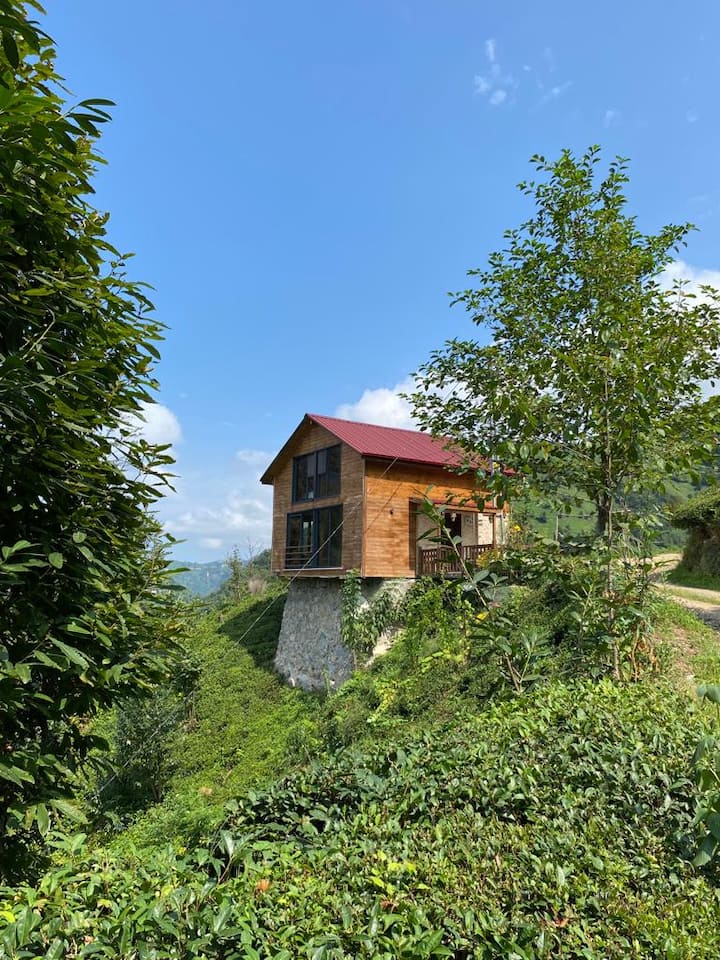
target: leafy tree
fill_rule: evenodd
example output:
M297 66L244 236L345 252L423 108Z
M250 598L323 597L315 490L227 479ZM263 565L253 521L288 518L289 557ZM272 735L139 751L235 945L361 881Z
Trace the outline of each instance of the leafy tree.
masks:
M242 597L246 581L245 570L245 564L237 547L234 547L230 554L226 557L225 564L229 571L228 587L234 602L239 602Z
M579 159L566 150L554 163L536 155L531 160L542 179L519 184L520 190L535 202L535 215L520 227L506 232L507 248L490 256L488 268L469 272L476 285L456 295L454 302L463 304L476 324L490 329L491 343L453 339L419 371L419 390L411 397L422 428L455 441L471 460L481 451L516 472L497 470L491 478L492 493L512 496L522 485L569 512L578 506L593 504L599 533L612 545L618 512L627 520L629 494L662 491L671 476L692 468L711 453L717 434L718 397L704 398L702 384L720 375L720 294L706 287L698 297L677 283L669 293L661 285L661 272L688 236L689 224L664 226L657 234L642 234L626 209L626 161L617 159L599 176L600 148L593 147Z
M55 808L63 808L69 777L96 744L86 720L94 711L163 678L176 650L176 624L161 588L167 568L159 526L148 510L160 495L169 458L165 447L150 445L137 435L137 420L156 385L151 372L162 327L149 313L151 306L141 286L126 278L124 260L106 239L106 217L89 204L90 180L99 158L94 151L99 125L108 119L107 101L87 100L69 106L54 67L54 46L17 0L0 0L0 140L0 303L0 649L0 829L6 837L34 823L45 830Z

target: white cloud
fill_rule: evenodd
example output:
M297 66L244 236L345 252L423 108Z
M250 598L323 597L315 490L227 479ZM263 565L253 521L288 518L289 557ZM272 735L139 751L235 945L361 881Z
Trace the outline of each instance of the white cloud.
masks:
M212 537L200 538L200 546L205 549L214 550L218 550L222 547L224 542L221 538Z
M557 83L557 78L552 76L556 70L555 56L551 48L545 48L541 55L541 63L535 65L525 62L519 68L519 76L512 70L504 69L498 58L498 44L494 37L484 41L484 48L486 63L484 70L473 77L474 90L476 94L486 99L489 106L496 107L515 103L522 91L523 86L527 90L528 85L540 94L540 99L533 105L536 109L561 98L573 85L572 79Z
M236 452L234 456L236 460L251 467L262 468L260 472L264 472L264 468L271 462L272 458L269 454L264 451L248 449L241 449Z
M409 402L398 394L412 392L415 387L414 378L408 377L391 388L383 387L365 390L359 400L353 403L341 404L336 411L336 416L345 419L413 430L416 426L413 420Z
M538 81L539 89L543 91L542 95L538 103L538 107L543 106L553 101L558 99L566 93L574 83L570 80L560 84L555 84L547 90L542 81Z
M605 128L609 128L620 115L618 111L609 107L605 112L604 117L603 123Z
M239 451L228 461L210 462L195 470L185 469L176 482L176 495L164 498L158 505L158 514L167 531L177 538L186 542L175 549L176 556L183 559L221 558L233 544L252 544L254 548L263 549L270 545L272 522L272 487L260 485L260 477L275 455L265 451L244 449Z
M660 279L661 286L666 290L670 290L676 282L681 281L685 284L684 288L687 292L702 295L700 287L709 286L720 289L720 270L694 267L682 260L674 260L662 272Z
M686 121L691 124L695 123L699 118L699 114L694 110L692 109L687 111L686 116Z
M129 426L136 427L140 435L148 442L154 444L174 444L182 441L182 432L180 424L174 413L167 406L157 403L141 402L141 411L138 415L134 415L128 419Z

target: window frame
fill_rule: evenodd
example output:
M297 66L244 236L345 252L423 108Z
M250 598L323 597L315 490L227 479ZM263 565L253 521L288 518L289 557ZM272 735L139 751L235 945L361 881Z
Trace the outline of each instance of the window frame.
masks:
M341 496L342 444L336 444L293 457L292 484L292 503L312 503L318 500ZM299 496L298 483L301 462L308 465L304 475L306 486L312 486L305 496ZM331 471L327 469L330 457L337 450L337 460L336 469ZM318 473L318 463L324 453L325 457L325 469L323 473ZM336 488L328 490L328 481L330 477L336 477ZM321 478L324 482L324 489L320 490Z
M284 569L293 570L342 569L342 529L344 521L343 504L329 506L290 512L286 516L286 533ZM290 547L290 525L300 517L300 534L298 538L299 546L296 548L299 554L297 563L291 563L288 555ZM327 542L320 542L321 514L327 514L331 533ZM302 524L310 522L310 542L306 547L303 542ZM320 563L321 559L331 560L337 559L337 563Z

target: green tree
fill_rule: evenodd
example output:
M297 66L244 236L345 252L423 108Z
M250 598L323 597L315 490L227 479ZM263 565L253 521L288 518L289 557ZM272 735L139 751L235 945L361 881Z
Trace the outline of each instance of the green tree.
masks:
M579 159L566 150L557 161L531 158L542 179L519 184L520 190L535 202L534 216L519 228L507 231L505 250L491 254L487 269L469 271L476 285L456 295L454 302L463 304L475 323L490 330L491 341L452 340L419 371L419 390L411 397L421 426L438 436L450 437L473 461L479 452L515 471L496 470L490 479L493 494L514 496L522 485L564 510L593 504L599 533L612 545L618 512L628 520L628 495L663 491L672 475L691 469L708 456L717 437L718 397L704 398L703 382L720 376L720 301L718 292L706 287L699 297L678 283L669 292L661 285L661 273L692 229L689 224L664 226L657 234L642 234L626 209L626 161L616 158L599 176L600 148L593 147Z
M6 838L35 823L43 831L67 794L69 778L96 743L86 722L93 712L162 679L175 656L177 625L162 588L167 567L159 525L148 510L161 494L169 458L167 448L150 445L138 435L137 422L156 385L152 372L161 325L150 316L151 305L141 286L125 277L125 260L106 240L106 217L89 204L99 125L107 119L107 101L87 100L69 106L54 68L54 46L17 0L0 0L0 184L0 491L0 829Z

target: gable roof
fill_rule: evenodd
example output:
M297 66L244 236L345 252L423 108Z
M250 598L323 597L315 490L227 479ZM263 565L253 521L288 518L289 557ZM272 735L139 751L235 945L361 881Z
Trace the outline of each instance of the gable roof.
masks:
M429 465L453 469L462 465L463 461L461 454L445 448L445 442L418 431L361 423L315 414L306 414L303 420L261 477L261 483L271 483L277 469L289 454L297 435L307 426L314 423L322 427L363 456Z

